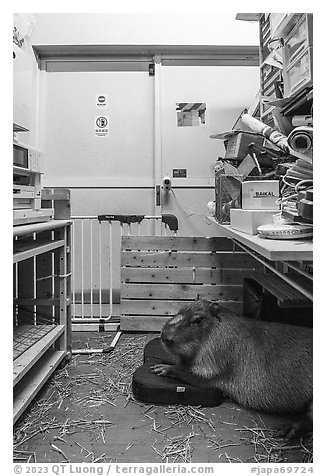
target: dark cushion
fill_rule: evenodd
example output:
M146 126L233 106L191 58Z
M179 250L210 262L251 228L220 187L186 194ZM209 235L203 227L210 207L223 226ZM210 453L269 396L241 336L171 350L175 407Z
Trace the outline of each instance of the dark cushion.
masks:
M208 407L217 406L221 404L223 400L223 396L222 392L216 389L204 389L187 384L178 379L156 375L150 370L151 366L160 363L174 364L176 360L163 348L160 338L154 338L145 345L144 352L144 364L134 371L132 382L132 388L134 396L139 400L146 403L163 404L170 404L199 405Z
M176 363L175 359L164 347L160 338L154 338L147 343L144 348L144 357L143 359L144 363L148 363L152 362L153 364L158 363L164 363L171 364Z
M217 406L222 403L222 393L215 389L202 389L185 383L180 380L168 377L164 377L154 374L150 369L152 363L146 363L141 366L134 372L132 382L132 388L134 396L139 400L146 403L165 404L170 404L199 405L208 407Z

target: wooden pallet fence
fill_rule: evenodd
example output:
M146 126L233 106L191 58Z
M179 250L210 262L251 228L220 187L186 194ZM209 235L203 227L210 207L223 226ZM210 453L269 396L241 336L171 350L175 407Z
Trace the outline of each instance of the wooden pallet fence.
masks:
M257 268L257 262L251 257L240 250L235 250L232 241L224 237L205 238L201 237L187 237L167 236L163 237L145 236L123 236L121 244L121 315L120 324L121 330L138 331L160 331L165 321L178 312L183 305L190 303L198 297L221 302L220 305L241 315L243 307L243 279Z

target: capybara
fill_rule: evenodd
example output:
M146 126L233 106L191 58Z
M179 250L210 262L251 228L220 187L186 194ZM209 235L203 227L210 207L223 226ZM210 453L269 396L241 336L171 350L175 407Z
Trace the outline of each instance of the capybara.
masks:
M173 317L166 322L161 333L161 339L165 347L178 360L176 365L158 364L153 366L152 371L159 375L177 377L188 383L201 387L216 387L242 406L267 412L301 412L306 415L302 422L293 427L287 436L294 437L303 430L312 429L313 365L313 340L312 329L279 323L258 321L253 319L234 315L217 304L203 299L198 299L192 303L186 305Z

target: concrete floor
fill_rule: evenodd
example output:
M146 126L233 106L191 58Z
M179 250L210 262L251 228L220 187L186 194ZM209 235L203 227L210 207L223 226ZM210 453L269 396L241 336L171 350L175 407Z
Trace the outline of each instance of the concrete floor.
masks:
M155 334L131 334L123 333L113 353L107 354L75 355L62 369L58 370L44 387L28 410L14 427L14 462L58 463L101 462L146 463L176 462L209 463L230 462L291 463L312 462L312 438L308 436L302 441L289 442L279 437L279 432L287 426L291 420L287 416L261 414L242 408L230 401L225 401L220 406L209 408L151 405L135 401L130 388L132 373L142 363L143 349L146 342L156 336ZM73 348L102 348L110 343L115 334L105 333L74 332L73 337Z

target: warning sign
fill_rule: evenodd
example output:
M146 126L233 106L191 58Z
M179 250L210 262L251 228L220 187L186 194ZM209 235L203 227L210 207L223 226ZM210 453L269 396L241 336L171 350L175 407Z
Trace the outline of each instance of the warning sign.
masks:
M107 136L109 132L109 121L108 116L96 116L95 119L95 135L100 137Z
M96 107L100 109L107 109L108 107L108 95L106 94L97 94L96 97Z

